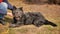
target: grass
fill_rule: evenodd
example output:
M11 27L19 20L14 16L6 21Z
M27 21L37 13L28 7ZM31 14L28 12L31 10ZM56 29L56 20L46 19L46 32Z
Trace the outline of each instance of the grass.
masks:
M15 31L13 29L9 29L9 34L15 34Z
M12 23L12 17L7 15L5 18L5 23L6 21L7 25L1 25L0 23L0 34L60 34L60 6L58 5L46 5L48 4L44 5L32 5L24 4L22 1L18 0L9 0L9 1L11 4L16 6L17 7L21 7L22 6L24 11L40 11L45 17L47 19L55 23L56 25L57 23L57 27L53 27L49 25L44 25L40 27L31 26L31 25L22 26L14 28L8 28L9 24L7 23ZM11 13L11 11L9 9L8 11ZM13 1L14 1L14 2L13 3Z
M23 28L22 29L18 29L16 30L22 33L24 33L28 32L28 30Z

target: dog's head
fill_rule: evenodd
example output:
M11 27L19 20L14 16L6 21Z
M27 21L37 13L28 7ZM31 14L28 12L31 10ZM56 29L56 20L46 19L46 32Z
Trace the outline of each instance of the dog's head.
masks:
M23 7L15 8L17 7L13 6L13 15L18 21L23 15Z

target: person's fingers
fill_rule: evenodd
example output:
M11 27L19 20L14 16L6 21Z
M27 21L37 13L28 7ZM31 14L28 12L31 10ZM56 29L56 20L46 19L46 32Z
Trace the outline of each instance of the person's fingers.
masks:
M12 16L13 16L12 13L7 13L7 15Z

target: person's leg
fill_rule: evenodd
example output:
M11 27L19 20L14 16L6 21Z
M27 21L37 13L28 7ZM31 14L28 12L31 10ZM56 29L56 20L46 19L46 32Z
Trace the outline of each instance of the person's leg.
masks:
M5 25L4 19L3 21L4 15L2 14L0 14L0 23L3 25Z
M3 19L5 15L6 13L7 15L7 9L8 5L4 2L3 2L1 3L0 4L0 23L4 25L5 25L5 23Z
M7 14L7 7L8 7L7 3L3 2L1 3L0 4L0 11L1 9L3 14Z

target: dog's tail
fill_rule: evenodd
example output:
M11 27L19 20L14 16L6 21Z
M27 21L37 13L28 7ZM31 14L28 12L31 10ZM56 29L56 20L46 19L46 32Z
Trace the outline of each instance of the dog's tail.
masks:
M46 25L50 25L54 27L58 26L57 25L47 20L46 19L44 24Z

